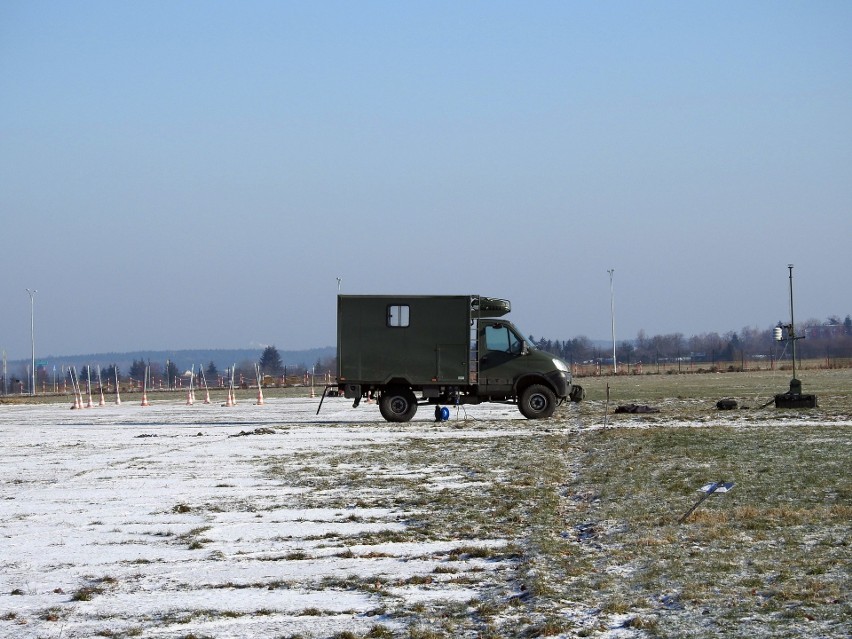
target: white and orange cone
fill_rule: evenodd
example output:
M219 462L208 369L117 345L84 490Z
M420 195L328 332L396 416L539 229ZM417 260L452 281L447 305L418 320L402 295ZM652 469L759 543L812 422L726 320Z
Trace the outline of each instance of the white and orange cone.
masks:
M147 386L148 372L148 368L146 367L144 376L143 387L143 392L141 406L146 407L150 405L148 401L147 394Z
M84 408L84 404L83 400L82 389L80 383L79 376L76 376L76 391L78 398L78 408L80 409Z
M193 405L195 401L194 388L194 365L193 365L190 373L189 386L187 397L187 405Z
M78 383L75 380L75 372L72 368L72 390L74 394L74 402L71 409L82 409L82 397L79 391Z
M262 391L262 376L259 364L255 364L256 379L258 391L256 405L263 405L264 401Z

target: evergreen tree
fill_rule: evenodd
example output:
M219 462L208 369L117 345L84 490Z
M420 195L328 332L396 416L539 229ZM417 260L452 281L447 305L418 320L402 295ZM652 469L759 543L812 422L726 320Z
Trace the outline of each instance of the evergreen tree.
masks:
M273 344L265 348L259 361L259 365L262 373L267 375L271 375L277 377L283 374L284 367L279 353Z
M173 361L168 360L165 367L165 376L166 384L167 388L177 388L177 379L180 375L179 369Z
M101 378L104 385L110 384L115 382L117 375L120 379L120 372L115 364L112 364L101 370Z
M142 381L144 377L146 366L145 360L139 359L141 360L133 360L133 361L129 370L129 376L133 379L137 381Z

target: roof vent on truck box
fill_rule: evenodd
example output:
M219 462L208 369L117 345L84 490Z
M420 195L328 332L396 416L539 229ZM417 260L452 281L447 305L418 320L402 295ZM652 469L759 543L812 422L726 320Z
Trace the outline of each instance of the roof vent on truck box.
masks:
M474 316L483 317L499 317L508 314L511 310L511 304L509 300L493 298L473 296L471 300L471 306Z

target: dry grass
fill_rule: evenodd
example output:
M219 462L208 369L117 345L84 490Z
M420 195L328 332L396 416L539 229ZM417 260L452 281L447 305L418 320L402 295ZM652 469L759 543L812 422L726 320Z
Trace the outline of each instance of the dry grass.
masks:
M603 523L594 554L605 567L618 568L618 580L586 579L578 598L586 599L603 594L604 604L622 612L658 613L660 597L677 592L681 602L677 615L661 614L654 627L663 634L702 633L701 617L741 620L743 637L790 633L790 606L828 637L850 623L848 567L849 563L849 504L852 499L852 485L847 469L852 467L852 441L845 426L811 425L805 427L680 428L661 427L644 430L616 429L587 434L574 486L602 495L595 508L580 512L565 511L567 520L581 523L591 517ZM675 522L697 499L696 488L718 478L737 482L732 492L707 499L682 527ZM807 574L819 574L809 581L801 578ZM624 601L635 602L625 611Z

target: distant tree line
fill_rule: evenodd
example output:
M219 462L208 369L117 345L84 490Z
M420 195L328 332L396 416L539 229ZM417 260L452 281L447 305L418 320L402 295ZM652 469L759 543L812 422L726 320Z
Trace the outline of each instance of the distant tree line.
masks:
M764 358L777 360L791 357L789 341L778 342L774 338L774 328L762 329L745 327L740 332L706 333L686 337L681 333L675 333L650 336L642 329L634 340L619 341L616 345L618 363L650 363L688 360L694 362L735 362L745 359ZM844 320L834 315L825 321L811 320L797 324L796 335L806 337L796 342L797 358L807 359L822 358L852 358L852 318L848 314ZM569 340L536 339L529 336L537 348L555 355L572 364L612 362L612 346L603 346L582 335Z

